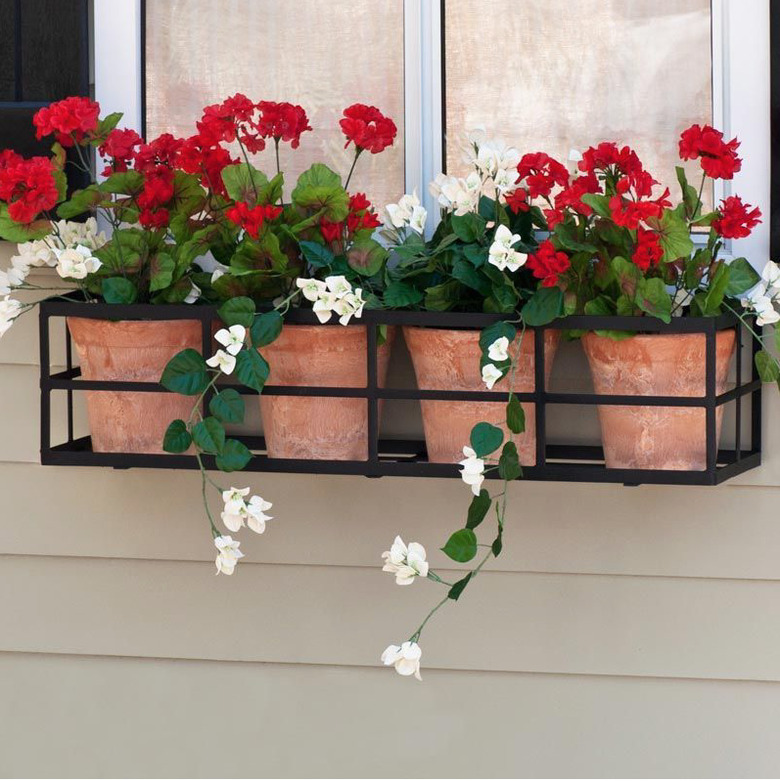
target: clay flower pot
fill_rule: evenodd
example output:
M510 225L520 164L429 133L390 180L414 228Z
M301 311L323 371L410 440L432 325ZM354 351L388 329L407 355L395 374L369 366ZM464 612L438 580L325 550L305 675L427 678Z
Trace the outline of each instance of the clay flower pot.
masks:
M431 390L487 391L480 370L481 349L479 345L480 331L414 327L404 327L404 336L411 355L419 389ZM440 401L422 400L421 406L428 457L430 462L453 463L463 459L463 447L469 443L471 430L478 422L487 421L495 424L505 419L505 404L500 402ZM531 392L534 388L535 348L533 331L527 330L523 338L518 370L515 375L514 389L519 392ZM523 403L525 415L525 432L515 438L521 463L532 466L536 461L535 404ZM546 330L545 335L545 379L548 380L560 337L560 331ZM492 390L499 391L507 388L507 379L503 378Z
M200 349L202 340L200 321L115 321L70 317L66 321L80 359L82 377L87 380L158 382L167 363L175 354L186 348ZM93 452L163 453L162 444L165 431L172 420L189 416L194 400L185 396L164 392L86 391L86 397Z
M700 396L705 395L705 334L638 335L621 341L588 332L581 340L589 362L596 393L621 395ZM607 468L686 470L704 470L706 466L706 411L702 408L598 405L606 464ZM718 394L725 390L729 366L735 347L734 330L720 331L716 339L716 385ZM723 409L722 405L716 411L716 432L719 440Z
M276 396L261 394L260 401L264 432L268 455L273 458L345 460L368 460L368 401L360 398ZM271 366L267 385L295 386L365 387L367 383L366 340L366 326L285 325L279 337L260 351ZM388 327L387 342L378 349L378 383L385 384L391 347L396 330Z

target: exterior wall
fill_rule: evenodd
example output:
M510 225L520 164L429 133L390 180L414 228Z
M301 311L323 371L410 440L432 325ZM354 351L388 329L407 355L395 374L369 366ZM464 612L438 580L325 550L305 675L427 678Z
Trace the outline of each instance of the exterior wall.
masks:
M247 482L274 501L275 518L262 538L244 535L246 555L233 578L217 578L195 473L42 467L38 461L37 323L28 315L0 343L0 408L4 410L0 458L0 712L0 776L478 776L772 776L780 773L776 727L780 713L780 523L780 446L767 428L768 465L720 489L522 483L513 486L512 519L501 560L439 617L423 638L425 682L418 685L378 666L384 646L408 633L437 594L427 583L400 590L380 568L379 556L396 534L425 543L435 564L444 560L435 550L463 514L468 497L450 481L251 474ZM0 248L0 266L5 267L10 248Z

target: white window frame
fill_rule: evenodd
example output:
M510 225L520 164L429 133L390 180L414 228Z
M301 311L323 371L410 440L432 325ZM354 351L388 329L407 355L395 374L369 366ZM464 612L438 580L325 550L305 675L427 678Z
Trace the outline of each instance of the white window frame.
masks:
M770 155L770 83L769 0L712 0L713 123L729 137L739 136L744 167L731 182L717 182L715 192L716 202L735 191L746 201L761 208L765 221L747 238L733 241L729 248L732 255L743 255L760 269L769 257ZM439 211L428 192L428 184L442 168L442 148L441 17L439 0L404 0L405 178L407 191L416 189L431 215ZM124 125L140 131L142 126L141 0L94 0L94 26L95 94L104 112L124 111Z

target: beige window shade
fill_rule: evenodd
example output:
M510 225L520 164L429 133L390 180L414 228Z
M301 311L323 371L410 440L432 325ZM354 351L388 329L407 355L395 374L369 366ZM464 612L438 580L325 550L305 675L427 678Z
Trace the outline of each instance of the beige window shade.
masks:
M304 106L314 131L303 134L298 150L282 145L281 163L289 184L314 161L324 161L345 178L353 156L353 146L344 151L345 140L337 123L344 107L357 102L373 104L393 119L400 130L394 146L377 155L363 154L349 191L363 191L379 207L398 198L404 192L404 153L403 0L219 0L146 0L146 66L147 134L150 138L165 131L180 136L193 135L202 107L240 91L254 100L288 101ZM276 171L271 147L256 156L255 165L270 174Z
M523 151L545 151L565 162L571 148L582 150L604 139L631 144L654 177L678 193L674 166L681 164L677 156L678 133L692 123L712 123L711 42L711 12L708 0L469 0L448 0L445 4L446 165L450 173L464 173L459 146L461 131L480 125ZM702 174L695 160L686 166L691 182L698 186ZM705 210L712 204L712 191L705 193Z

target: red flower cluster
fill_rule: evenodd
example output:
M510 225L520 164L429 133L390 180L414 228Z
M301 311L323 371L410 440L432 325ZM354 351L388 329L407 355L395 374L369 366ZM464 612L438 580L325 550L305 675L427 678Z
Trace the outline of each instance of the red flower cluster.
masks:
M653 231L640 227L639 226L637 236L637 244L632 257L633 262L644 272L653 267L657 266L660 262L663 255L663 250L660 244L658 235Z
M518 177L516 183L520 184L524 182L530 197L534 198L538 196L548 197L555 185L566 187L569 180L568 170L562 164L543 152L538 153L527 153L521 159L517 167Z
M69 97L41 109L33 116L33 123L36 128L36 138L41 140L44 136L55 135L58 142L64 147L70 147L82 141L85 137L94 133L97 129L100 110L99 104L84 97Z
M658 183L646 172L642 171L636 176L627 176L619 180L616 187L617 194L610 198L609 205L613 221L618 225L634 230L638 228L640 222L652 217L660 218L664 208L671 206L669 199L669 188L665 189L661 196L655 199L650 198L653 185Z
M735 138L727 142L723 141L723 133L708 125L702 126L695 124L681 133L679 145L680 158L684 160L700 158L700 162L703 172L712 178L732 179L735 173L741 169L741 159L736 155L740 142Z
M159 229L168 226L170 215L164 205L174 197L174 170L162 164L149 170L144 173L144 188L137 199L138 204L141 209L139 220L142 226L152 229Z
M211 144L199 134L190 137L184 141L179 153L178 164L185 172L198 175L203 187L211 190L223 196L227 195L222 178L222 172L225 167L238 162L226 149L218 144Z
M521 187L518 188L509 193L505 196L506 204L512 211L515 214L529 211L530 205L528 198L528 191Z
M558 284L560 275L566 272L571 265L569 257L564 252L555 250L553 243L549 240L544 240L535 254L529 255L527 265L532 271L535 277L542 279L542 287L553 287Z
M114 129L97 149L103 158L111 158L111 163L103 170L103 175L107 176L115 172L124 172L128 170L128 166L135 156L136 148L143 144L143 140L137 132L131 129Z
M256 106L261 115L255 125L260 135L264 138L272 138L276 141L290 142L293 149L299 148L300 137L303 132L312 130L305 111L301 106L285 102L260 101Z
M265 221L277 218L282 212L282 207L270 205L260 205L250 208L248 204L244 202L238 202L225 212L226 216L230 221L244 229L248 235L257 239Z
M634 150L627 146L619 148L615 142L601 142L598 146L587 149L583 154L583 158L579 163L579 169L587 174L598 170L603 171L613 168L626 175L634 175L643 170L642 164Z
M761 222L761 210L757 207L750 210L750 204L744 204L739 196L730 196L722 201L719 211L719 217L711 223L713 228L722 238L744 238L750 235L751 231Z
M20 223L30 223L43 211L47 211L56 205L58 197L52 162L46 157L34 157L26 160L12 151L8 150L0 154L0 199L8 203L8 213L11 219Z
M241 141L245 142L244 136L248 136L249 145L254 145L254 137L245 126L251 123L255 109L255 104L243 94L239 93L226 99L221 103L208 106L204 109L202 117L196 124L202 143L206 146L212 146L223 141L229 143L235 141L238 135L242 136ZM254 153L265 147L260 139L260 145L249 150Z
M340 126L347 140L345 148L349 146L350 141L354 143L358 151L367 150L374 154L381 152L387 147L392 145L397 132L397 127L391 119L383 115L380 110L375 107L362 104L355 104L343 110L343 117L340 121Z
M545 210L545 214L550 230L565 219L565 209L569 208L580 215L589 216L592 211L591 207L582 202L582 196L588 193L597 193L601 190L596 174L592 172L577 177L567 187L556 194L554 201L555 209Z
M371 230L380 226L381 222L371 203L363 193L358 193L350 197L349 206L349 213L345 222L332 222L322 219L319 224L321 234L327 243L334 243L343 239L345 227L347 232L347 239L351 238L359 230Z

